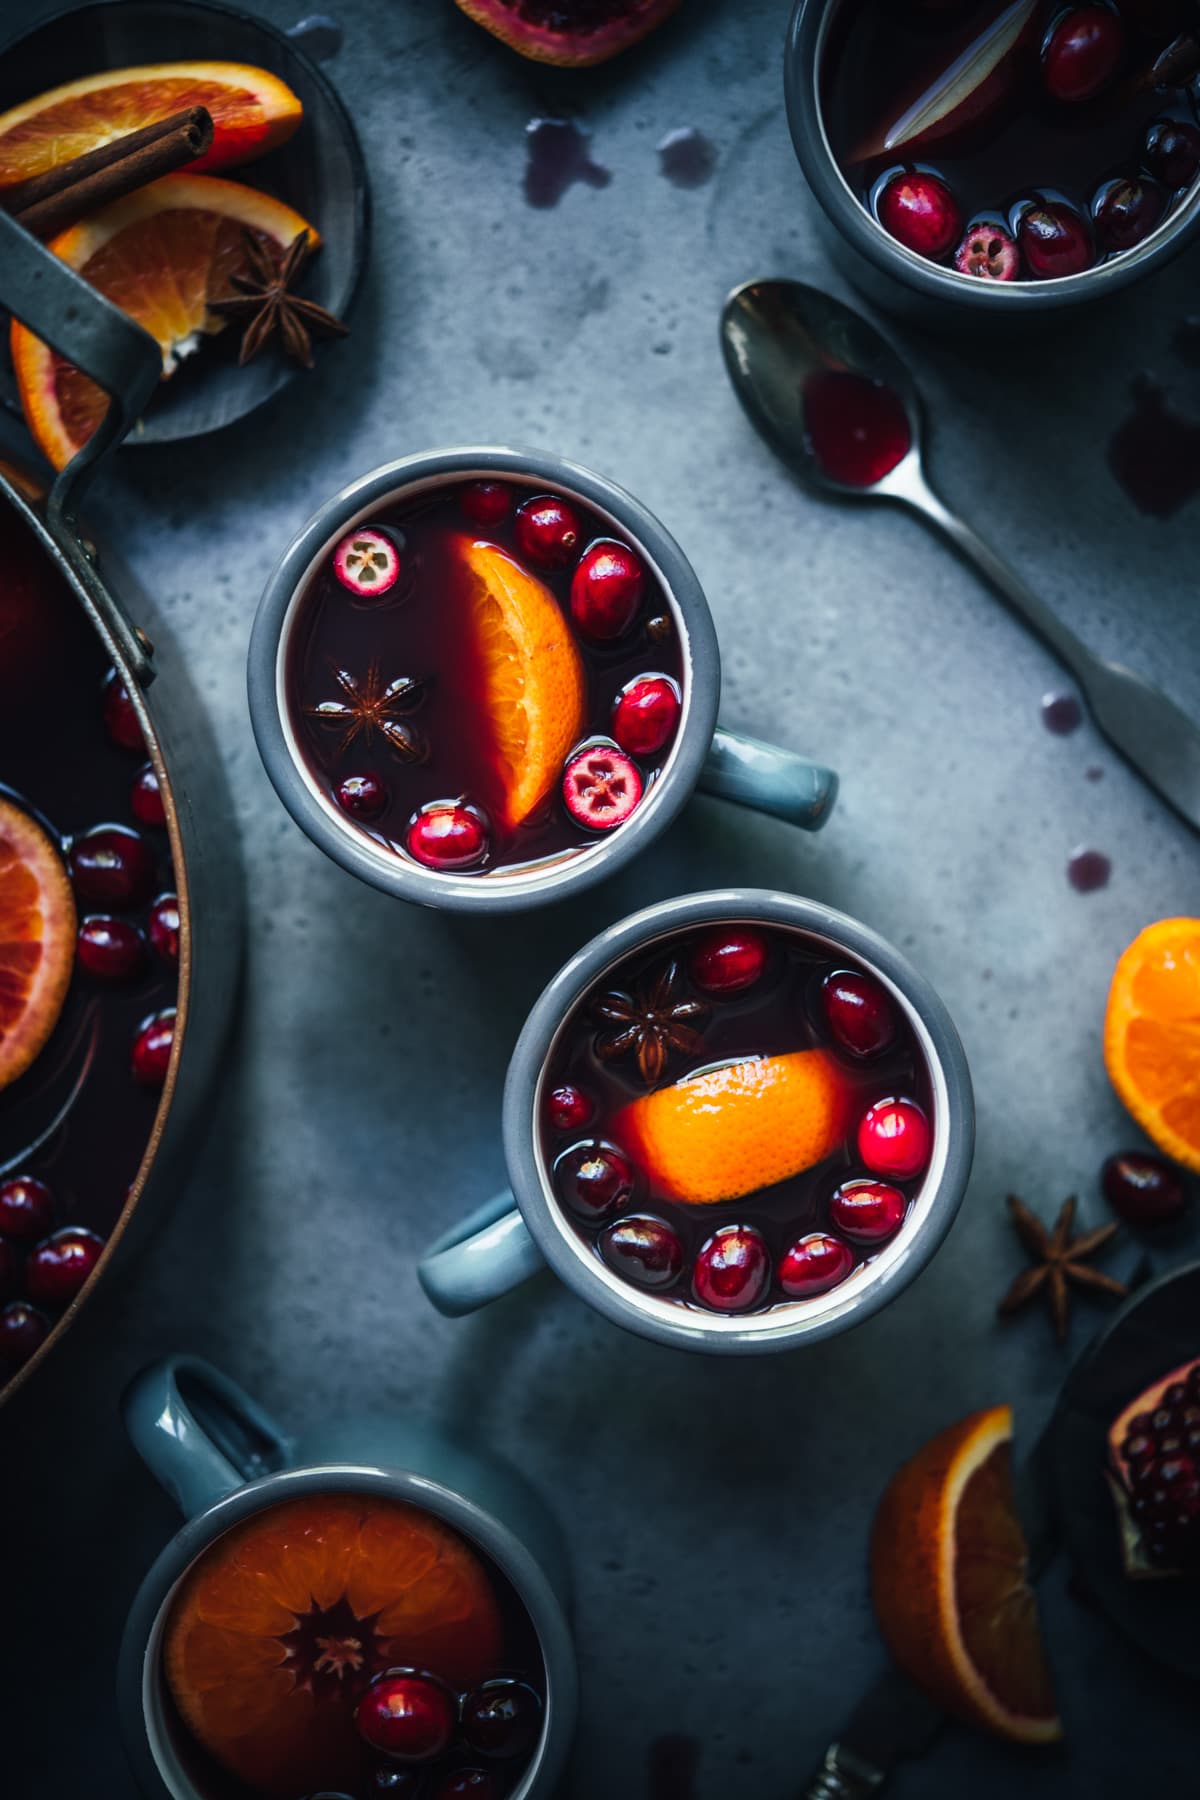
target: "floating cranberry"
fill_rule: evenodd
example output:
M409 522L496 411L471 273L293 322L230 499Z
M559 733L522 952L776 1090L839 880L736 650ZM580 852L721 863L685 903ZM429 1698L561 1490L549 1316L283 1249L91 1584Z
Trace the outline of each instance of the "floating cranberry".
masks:
M1107 6L1094 4L1070 8L1051 26L1042 48L1042 76L1047 93L1056 101L1075 104L1097 97L1112 84L1120 68L1125 52L1125 33L1120 17Z
M557 1087L550 1093L547 1104L548 1117L553 1129L561 1131L578 1131L588 1124L595 1109L592 1100L576 1086L567 1084Z
M452 1740L456 1723L454 1699L441 1681L413 1672L385 1673L374 1680L355 1709L355 1722L361 1737L374 1749L400 1762L425 1763L443 1754Z
M523 556L536 567L545 570L563 569L574 563L580 543L582 528L578 514L569 503L555 495L538 495L524 502L516 511L515 533L518 546Z
M954 265L961 273L984 280L1005 282L1019 279L1020 259L1016 243L1007 230L989 221L981 221L969 227L955 253Z
M394 587L400 575L401 565L398 549L391 535L372 528L360 528L346 535L335 548L333 559L334 573L341 585L358 598L372 599L382 597Z
M830 1031L840 1046L855 1057L870 1058L883 1052L893 1042L897 1027L895 1008L889 995L880 983L871 976L855 971L839 970L827 975L821 987L822 1009Z
M433 1800L497 1800L498 1790L493 1776L486 1770L475 1768L454 1771L443 1778L433 1790Z
M127 687L113 668L105 678L103 693L103 719L110 738L123 749L144 753L144 739L140 723Z
M481 479L465 485L460 494L460 506L465 516L473 523L483 526L494 526L507 518L512 508L514 495L511 488L503 482Z
M860 1122L857 1140L859 1157L873 1173L899 1180L911 1179L919 1174L927 1164L931 1148L931 1132L927 1116L918 1104L906 1098L887 1098L873 1104Z
M138 773L131 791L130 802L134 815L142 824L154 827L162 827L166 821L165 809L158 776L152 764L147 762Z
M617 697L612 712L612 734L621 748L633 755L651 755L662 749L674 735L682 707L678 686L671 678L661 675L644 675L631 682Z
M608 831L623 823L634 811L642 797L643 785L641 774L632 760L617 748L595 743L569 760L563 776L563 796L567 809L576 822L593 830Z
M104 1240L93 1232L82 1227L73 1226L64 1228L37 1245L27 1259L25 1273L26 1290L30 1299L37 1304L65 1307L75 1298L93 1271L104 1248Z
M881 1243L895 1234L904 1220L908 1203L904 1194L896 1187L877 1181L858 1179L843 1183L835 1192L830 1203L830 1214L833 1225L853 1242L867 1244Z
M554 1180L557 1193L567 1207L586 1222L600 1224L630 1200L633 1190L633 1171L624 1156L613 1148L595 1144L582 1144L565 1151L554 1164Z
M898 172L884 186L878 197L877 210L880 223L902 245L930 259L938 260L950 252L962 236L963 221L960 207L948 185L939 177L924 171L912 170Z
M131 923L105 915L90 915L81 922L77 938L77 955L80 966L90 975L100 980L118 982L130 980L143 969L146 957L146 943L141 931Z
M392 1800L413 1800L424 1792L424 1775L420 1769L381 1765L373 1771L368 1784L368 1791L373 1800L377 1796L388 1796ZM315 1796L313 1800L321 1800L321 1796Z
M1180 1170L1159 1156L1147 1151L1133 1150L1112 1155L1103 1165L1102 1182L1104 1193L1114 1211L1131 1224L1140 1225L1163 1223L1178 1218L1186 1208L1188 1195ZM0 1230L4 1228L0 1212Z
M1124 252L1144 240L1158 225L1166 208L1166 195L1154 182L1143 179L1109 181L1098 191L1092 202L1092 214L1098 239L1104 249L1111 252Z
M77 895L87 905L123 909L135 906L148 899L155 882L155 859L148 843L140 834L127 827L113 825L97 827L76 839L70 853L71 873Z
M173 892L159 896L150 912L148 926L151 944L159 956L168 964L175 965L179 962L181 920L178 897Z
M507 1760L530 1753L538 1740L542 1723L542 1702L535 1690L523 1682L510 1679L498 1679L487 1682L463 1699L461 1713L461 1733L469 1748L479 1754L491 1758Z
M388 805L389 795L386 784L373 772L348 775L340 781L335 791L337 802L347 815L362 822L369 822L378 818Z
M14 1292L18 1284L19 1269L20 1265L17 1250L5 1239L0 1236L0 1300L7 1300Z
M824 1234L814 1233L796 1240L783 1255L778 1268L778 1277L781 1288L791 1299L808 1299L827 1292L845 1280L854 1266L853 1254L844 1242Z
M677 1281L683 1270L684 1258L683 1248L676 1233L662 1221L651 1216L633 1215L611 1223L602 1234L599 1243L604 1260L615 1272L638 1286L651 1290L667 1289Z
M692 979L703 991L716 996L730 996L744 992L759 981L766 967L768 956L767 941L763 933L752 927L718 927L705 933L696 943L689 960L689 969Z
M0 1234L22 1242L35 1240L45 1236L52 1227L54 1218L54 1202L52 1193L48 1186L32 1176L18 1175L0 1182Z
M164 1011L145 1022L136 1035L131 1056L131 1069L136 1080L144 1086L155 1088L162 1086L167 1076L174 1036L176 1013L174 1008Z
M1042 280L1066 277L1081 272L1092 265L1094 254L1089 231L1081 216L1063 202L1044 201L1029 208L1022 214L1018 228L1018 241L1028 273L1034 278Z
M28 1303L18 1301L5 1306L0 1311L0 1367L11 1372L25 1363L36 1351L48 1335L49 1325L43 1314Z
M1148 130L1144 153L1147 167L1171 190L1189 186L1200 169L1200 130L1194 125L1168 118L1156 121Z
M481 812L464 802L443 801L430 804L415 815L408 828L405 845L412 856L425 866L438 871L457 872L475 868L484 861L489 851L489 833Z
M591 544L580 560L571 579L570 608L575 624L584 635L598 641L617 639L630 628L640 607L645 586L645 571L639 558L632 549L614 540L601 539Z
M696 1258L693 1273L693 1285L696 1298L709 1309L725 1313L746 1311L758 1305L766 1296L771 1276L770 1260L764 1240L753 1227L730 1225L721 1228L703 1245Z

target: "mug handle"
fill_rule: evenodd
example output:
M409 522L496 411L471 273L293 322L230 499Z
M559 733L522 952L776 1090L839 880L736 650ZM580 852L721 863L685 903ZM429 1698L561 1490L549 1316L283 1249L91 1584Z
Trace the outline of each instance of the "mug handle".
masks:
M544 1268L543 1257L508 1189L479 1207L436 1240L418 1265L418 1281L435 1308L446 1316L455 1317L470 1313L510 1292Z
M793 752L717 727L697 784L699 791L742 804L812 832L822 828L838 796L838 774Z
M190 1355L173 1355L147 1368L132 1381L121 1402L126 1428L133 1445L153 1475L189 1519L251 1481L286 1465L291 1446L271 1419L244 1390L206 1361Z

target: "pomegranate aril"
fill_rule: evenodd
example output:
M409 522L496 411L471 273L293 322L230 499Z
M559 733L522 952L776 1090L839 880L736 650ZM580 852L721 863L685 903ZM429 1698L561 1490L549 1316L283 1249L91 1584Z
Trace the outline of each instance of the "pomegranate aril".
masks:
M160 895L150 912L148 926L150 941L157 954L168 964L175 965L179 962L181 923L178 896L172 893Z
M131 1054L131 1069L134 1077L140 1084L150 1088L162 1087L166 1079L173 1045L176 1016L175 1008L170 1008L146 1021L136 1034Z
M146 763L135 778L130 797L131 810L140 823L152 827L162 827L166 821L165 809L159 779L152 764Z
M506 483L482 479L465 485L460 496L460 503L463 513L472 523L483 526L494 526L507 518L512 508L514 496L512 490Z
M660 1290L672 1286L683 1272L684 1252L677 1234L663 1221L650 1216L632 1215L611 1223L600 1236L599 1245L604 1260L613 1271L636 1285L649 1290Z
M708 1309L724 1313L737 1313L758 1306L766 1298L771 1278L771 1265L765 1242L759 1232L751 1226L730 1225L721 1228L710 1237L697 1254L693 1270L693 1289L696 1299Z
M570 611L577 628L588 638L602 642L619 638L631 627L640 607L646 583L645 571L639 558L631 548L614 540L600 539L590 545L578 563L572 578L570 593Z
M149 845L141 835L125 826L108 825L95 828L75 839L70 852L70 872L77 896L86 905L124 909L134 907L149 898L155 879L155 859Z
M781 1259L777 1273L780 1286L785 1294L791 1299L809 1299L829 1291L847 1278L854 1266L853 1254L844 1242L825 1234L813 1233L801 1238L790 1246Z
M548 1097L547 1106L548 1117L553 1128L560 1131L576 1131L581 1129L590 1121L594 1111L594 1104L589 1096L573 1085L563 1085L553 1090Z
M381 597L391 591L399 578L401 567L399 551L391 534L368 527L361 527L347 535L338 543L333 555L333 570L338 581L355 597L368 600Z
M370 822L380 817L386 808L389 797L388 790L384 782L372 772L348 775L340 781L335 790L335 796L341 809L349 816L362 822Z
M1096 194L1092 203L1092 214L1098 240L1104 250L1116 253L1130 249L1150 235L1160 221L1166 209L1166 196L1155 183L1143 179L1122 179L1106 183Z
M447 1688L432 1678L408 1672L385 1673L374 1680L355 1709L355 1723L361 1737L373 1749L399 1762L428 1763L442 1754L452 1741L456 1724L454 1699Z
M662 675L652 674L639 677L622 690L614 703L612 717L612 735L622 749L633 755L652 755L661 750L673 737L680 715L681 705L678 687L672 679Z
M826 1024L839 1046L857 1058L868 1058L881 1054L894 1041L897 1025L894 1003L882 985L869 975L855 971L837 970L826 976L821 989L821 1002Z
M75 1298L93 1271L104 1248L104 1240L90 1230L75 1226L64 1228L36 1246L27 1259L25 1269L25 1285L29 1299L39 1305L65 1307Z
M30 1359L48 1335L49 1323L43 1314L33 1306L21 1301L17 1301L0 1308L0 1368L10 1374Z
M634 1182L633 1170L624 1156L612 1147L586 1143L565 1151L554 1163L554 1187L564 1205L579 1218L591 1224L602 1223L631 1199Z
M540 1697L530 1686L517 1680L497 1679L486 1683L463 1699L460 1717L461 1735L470 1749L489 1758L508 1760L531 1753L541 1732L542 1706Z
M689 972L694 983L707 993L718 997L735 995L746 991L760 980L766 967L768 955L766 937L753 927L737 928L719 927L704 934L697 943L689 958Z
M623 823L634 811L642 797L643 785L640 770L622 751L602 745L593 745L578 753L568 762L563 778L563 796L568 812L576 822L592 830L608 831Z
M103 694L103 716L106 729L113 742L123 749L144 753L144 739L140 723L127 688L114 668L105 679Z
M1124 60L1126 42L1124 27L1116 11L1104 5L1090 4L1071 8L1053 23L1043 44L1042 73L1045 89L1052 99L1071 105L1094 99L1112 85Z
M917 1103L906 1098L886 1098L873 1104L860 1122L857 1139L859 1157L873 1173L897 1180L912 1179L921 1173L928 1163L932 1140L928 1118Z
M553 495L538 495L524 502L517 510L515 521L515 536L521 553L527 561L542 570L566 569L575 561L580 549L582 527L578 514L565 500Z
M1093 265L1094 253L1090 235L1083 218L1065 203L1054 201L1043 201L1026 209L1021 216L1017 232L1018 243L1028 272L1033 278L1042 280L1063 278L1083 271Z
M1167 118L1156 121L1147 132L1144 154L1147 168L1171 190L1190 186L1200 168L1200 128L1188 123Z
M907 1209L907 1197L897 1188L885 1183L862 1179L844 1182L835 1192L830 1203L830 1219L835 1228L854 1243L879 1244L892 1237L903 1222Z
M939 260L952 250L962 235L963 222L961 210L949 186L939 177L924 171L912 170L898 172L882 187L876 202L877 216L884 229L902 245L932 260Z
M130 922L103 915L91 915L80 923L77 939L77 958L80 965L88 974L102 981L113 982L130 981L143 970L146 959L146 943L141 931Z
M51 1190L45 1183L29 1175L17 1175L0 1182L0 1234L21 1242L31 1241L45 1236L52 1227L54 1219L54 1202Z
M406 837L406 847L414 859L430 869L446 872L460 872L478 867L487 857L489 849L489 832L481 813L465 802L433 802L421 810L410 823Z
M1187 1205L1187 1191L1180 1171L1160 1156L1148 1151L1132 1150L1115 1154L1107 1159L1102 1170L1102 1187L1107 1200L1120 1217L1135 1225L1149 1225L1171 1221L1181 1216Z
M979 279L1004 282L1018 280L1020 273L1020 258L1016 243L1007 230L984 220L970 227L955 252L954 263L959 272Z

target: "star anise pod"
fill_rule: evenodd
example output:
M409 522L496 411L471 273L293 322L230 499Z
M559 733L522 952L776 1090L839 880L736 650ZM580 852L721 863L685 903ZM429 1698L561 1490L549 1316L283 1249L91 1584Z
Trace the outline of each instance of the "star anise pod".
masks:
M349 327L324 308L291 292L298 275L314 250L308 229L302 230L282 253L260 234L244 228L243 235L248 274L234 273L230 278L237 295L209 302L210 310L224 317L245 322L238 361L244 367L277 332L287 354L308 368L313 367L312 336L347 336Z
M401 676L384 685L378 661L372 661L361 684L349 670L329 665L342 697L329 699L306 708L307 713L321 723L342 728L338 751L343 754L360 735L369 746L376 732L402 760L415 763L425 760L429 751L423 733L397 716L412 711L421 703L427 683L423 678Z
M598 1034L595 1053L604 1061L614 1060L633 1050L646 1086L653 1086L665 1071L670 1050L692 1055L700 1049L702 1030L709 1016L709 1007L698 1001L681 998L682 980L679 962L675 960L633 995L619 990L608 991L594 1003L593 1014L611 1028Z
M1122 1299L1128 1292L1126 1285L1089 1266L1086 1260L1112 1238L1119 1227L1113 1221L1072 1239L1077 1199L1073 1196L1065 1200L1051 1232L1013 1194L1006 1200L1015 1232L1034 1263L1018 1277L997 1307L1001 1316L1011 1315L1040 1293L1046 1295L1057 1340L1062 1343L1066 1338L1072 1284Z

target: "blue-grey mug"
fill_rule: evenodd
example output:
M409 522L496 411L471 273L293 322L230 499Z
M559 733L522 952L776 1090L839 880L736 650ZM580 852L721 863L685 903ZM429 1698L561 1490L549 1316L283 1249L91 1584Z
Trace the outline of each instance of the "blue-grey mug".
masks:
M662 901L620 921L595 937L558 972L534 1004L511 1057L504 1093L502 1131L510 1188L475 1211L434 1242L417 1269L422 1286L437 1309L450 1316L466 1314L498 1299L549 1266L579 1296L616 1323L658 1343L722 1354L763 1354L821 1340L859 1323L887 1304L927 1265L947 1234L965 1194L974 1148L974 1102L966 1056L948 1011L928 981L889 943L860 922L814 901L783 892L738 887ZM577 1003L623 958L693 927L719 923L756 923L798 932L833 959L846 952L882 984L906 1019L926 1062L932 1091L933 1143L929 1163L904 1225L894 1239L839 1286L816 1298L785 1303L751 1314L721 1315L697 1309L679 1298L639 1290L611 1272L571 1225L554 1194L551 1171L540 1137L548 1069Z
M123 1402L126 1427L140 1456L185 1515L186 1522L151 1567L134 1600L122 1641L118 1671L119 1714L126 1750L140 1787L153 1800L213 1800L213 1775L175 1714L161 1665L164 1634L178 1585L199 1556L232 1526L285 1500L321 1493L364 1494L405 1502L434 1515L467 1539L507 1580L529 1614L545 1664L546 1702L541 1738L510 1800L543 1800L553 1792L569 1749L577 1711L577 1666L568 1622L569 1578L566 1548L560 1529L536 1493L516 1471L427 1425L381 1417L335 1418L295 1438L286 1435L251 1397L214 1367L195 1357L175 1355L149 1367L132 1382Z
M311 839L349 872L391 894L423 904L467 912L517 912L565 896L610 875L661 834L695 790L736 801L811 831L822 827L836 799L837 777L831 770L798 754L717 727L721 663L712 619L699 581L676 541L638 500L606 478L546 452L470 447L428 452L394 461L361 478L328 501L296 537L269 578L254 621L248 656L248 698L252 726L266 771L288 811ZM632 816L608 836L541 862L472 875L442 873L422 866L401 849L384 846L345 816L314 776L293 731L286 694L286 668L301 600L314 573L344 534L390 506L465 480L499 477L529 493L551 491L581 500L636 549L660 582L675 624L682 653L682 710L678 732L663 771Z

